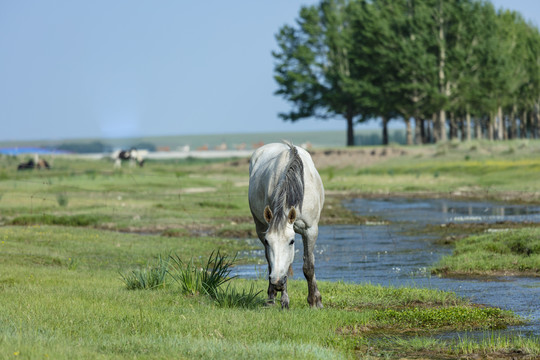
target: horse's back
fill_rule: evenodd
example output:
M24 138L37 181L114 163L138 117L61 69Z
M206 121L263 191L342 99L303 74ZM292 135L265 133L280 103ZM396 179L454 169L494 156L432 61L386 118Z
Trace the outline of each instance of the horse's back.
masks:
M288 152L289 148L286 144L280 143L271 143L258 148L253 154L250 160L250 175L257 171L257 167L262 165L268 167L272 162L276 162L277 158L287 152Z
M250 160L249 199L250 206L253 212L262 216L262 211L266 205L269 205L269 198L273 191L287 165L291 148L285 143L270 143L259 148L254 152ZM298 146L294 146L303 163L305 188L302 214L306 221L313 222L318 222L320 214L324 201L324 190L322 181L310 155L306 150Z

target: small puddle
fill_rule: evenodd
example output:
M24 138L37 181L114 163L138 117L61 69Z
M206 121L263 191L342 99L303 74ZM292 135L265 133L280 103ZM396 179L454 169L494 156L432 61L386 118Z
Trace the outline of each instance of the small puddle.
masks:
M411 236L412 230L420 230L430 224L437 225L451 223L493 223L501 221L520 222L540 222L540 206L514 205L487 202L459 201L443 199L412 199L392 198L390 199L354 199L344 204L350 209L363 216L374 216L385 221L372 223L368 225L340 225L320 227L319 236L316 247L316 260L315 267L317 278L321 280L379 284L384 285L423 287L452 291L461 296L469 298L474 303L484 304L514 311L518 315L528 318L532 321L525 326L513 327L510 331L528 335L540 336L540 278L502 277L489 280L468 278L462 279L432 277L428 269L443 256L451 253L453 247L436 244L433 236L418 234ZM263 276L267 265L257 268L253 264L235 267L235 274L245 278L252 278ZM293 268L296 279L302 278L302 243L298 238ZM260 256L264 260L264 254L261 247Z

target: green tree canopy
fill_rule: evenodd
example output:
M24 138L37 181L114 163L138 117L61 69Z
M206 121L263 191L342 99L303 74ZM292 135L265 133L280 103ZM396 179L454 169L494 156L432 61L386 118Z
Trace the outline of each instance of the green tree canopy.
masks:
M477 137L486 136L491 139L504 139L519 136L538 136L540 125L540 36L538 28L524 21L520 13L504 10L497 11L490 2L477 0L322 0L317 6L302 7L295 26L284 26L276 36L279 48L273 55L276 61L274 71L278 89L275 93L286 99L292 106L291 111L280 114L283 119L293 121L313 117L323 119L341 117L347 121L347 145L354 145L353 125L369 118L382 118L384 133L389 118L401 118L408 125L408 142L412 143L411 118L416 122L416 142L445 141L447 136L454 139L461 132L462 139L470 139L473 126Z

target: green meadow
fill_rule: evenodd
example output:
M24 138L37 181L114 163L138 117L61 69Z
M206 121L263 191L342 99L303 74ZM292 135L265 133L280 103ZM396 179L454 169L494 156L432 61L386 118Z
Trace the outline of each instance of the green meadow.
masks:
M267 284L262 270L258 280L227 278L225 271L236 264L253 264L255 269L265 269L265 259L250 255L261 247L255 235L247 201L248 159L147 161L144 167L114 169L111 160L86 160L60 156L50 159L52 170L16 171L20 158L0 157L0 359L162 359L289 358L293 359L511 357L518 353L531 358L540 356L540 339L495 334L491 331L527 322L512 312L473 303L450 292L412 287L386 287L365 283L319 282L325 309L312 311L306 303L307 286L300 273L289 284L290 310L263 306ZM439 196L539 203L540 141L515 141L502 144L481 142L413 147L392 146L396 156L379 156L376 161L363 165L362 157L383 151L382 147L367 148L345 161L319 167L328 195L320 224L362 223L368 220L351 213L340 204L343 199L353 196ZM505 273L531 275L539 270L538 229L514 227L490 232L461 229L453 255L434 266L442 276L455 274L486 275ZM205 265L217 252L231 262L208 267L224 269L224 282L213 291L204 285ZM464 336L446 340L437 337L444 332L485 330L484 338ZM314 160L331 151L351 152L359 149L315 149Z
M540 276L540 228L524 228L518 229L503 228L494 229L490 232L463 238L456 242L453 254L442 259L432 271L437 274L464 275L506 275L510 274L517 275Z

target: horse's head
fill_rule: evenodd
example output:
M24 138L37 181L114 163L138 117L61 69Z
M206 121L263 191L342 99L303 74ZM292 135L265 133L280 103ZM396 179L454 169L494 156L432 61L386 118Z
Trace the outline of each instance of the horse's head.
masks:
M264 209L264 219L269 225L268 231L266 232L264 240L265 252L269 267L269 279L271 284L275 286L278 291L282 289L285 285L287 280L287 275L294 258L294 243L295 233L293 227L297 214L295 208L291 207L288 212L287 216L282 219L273 219L274 216L269 206Z

